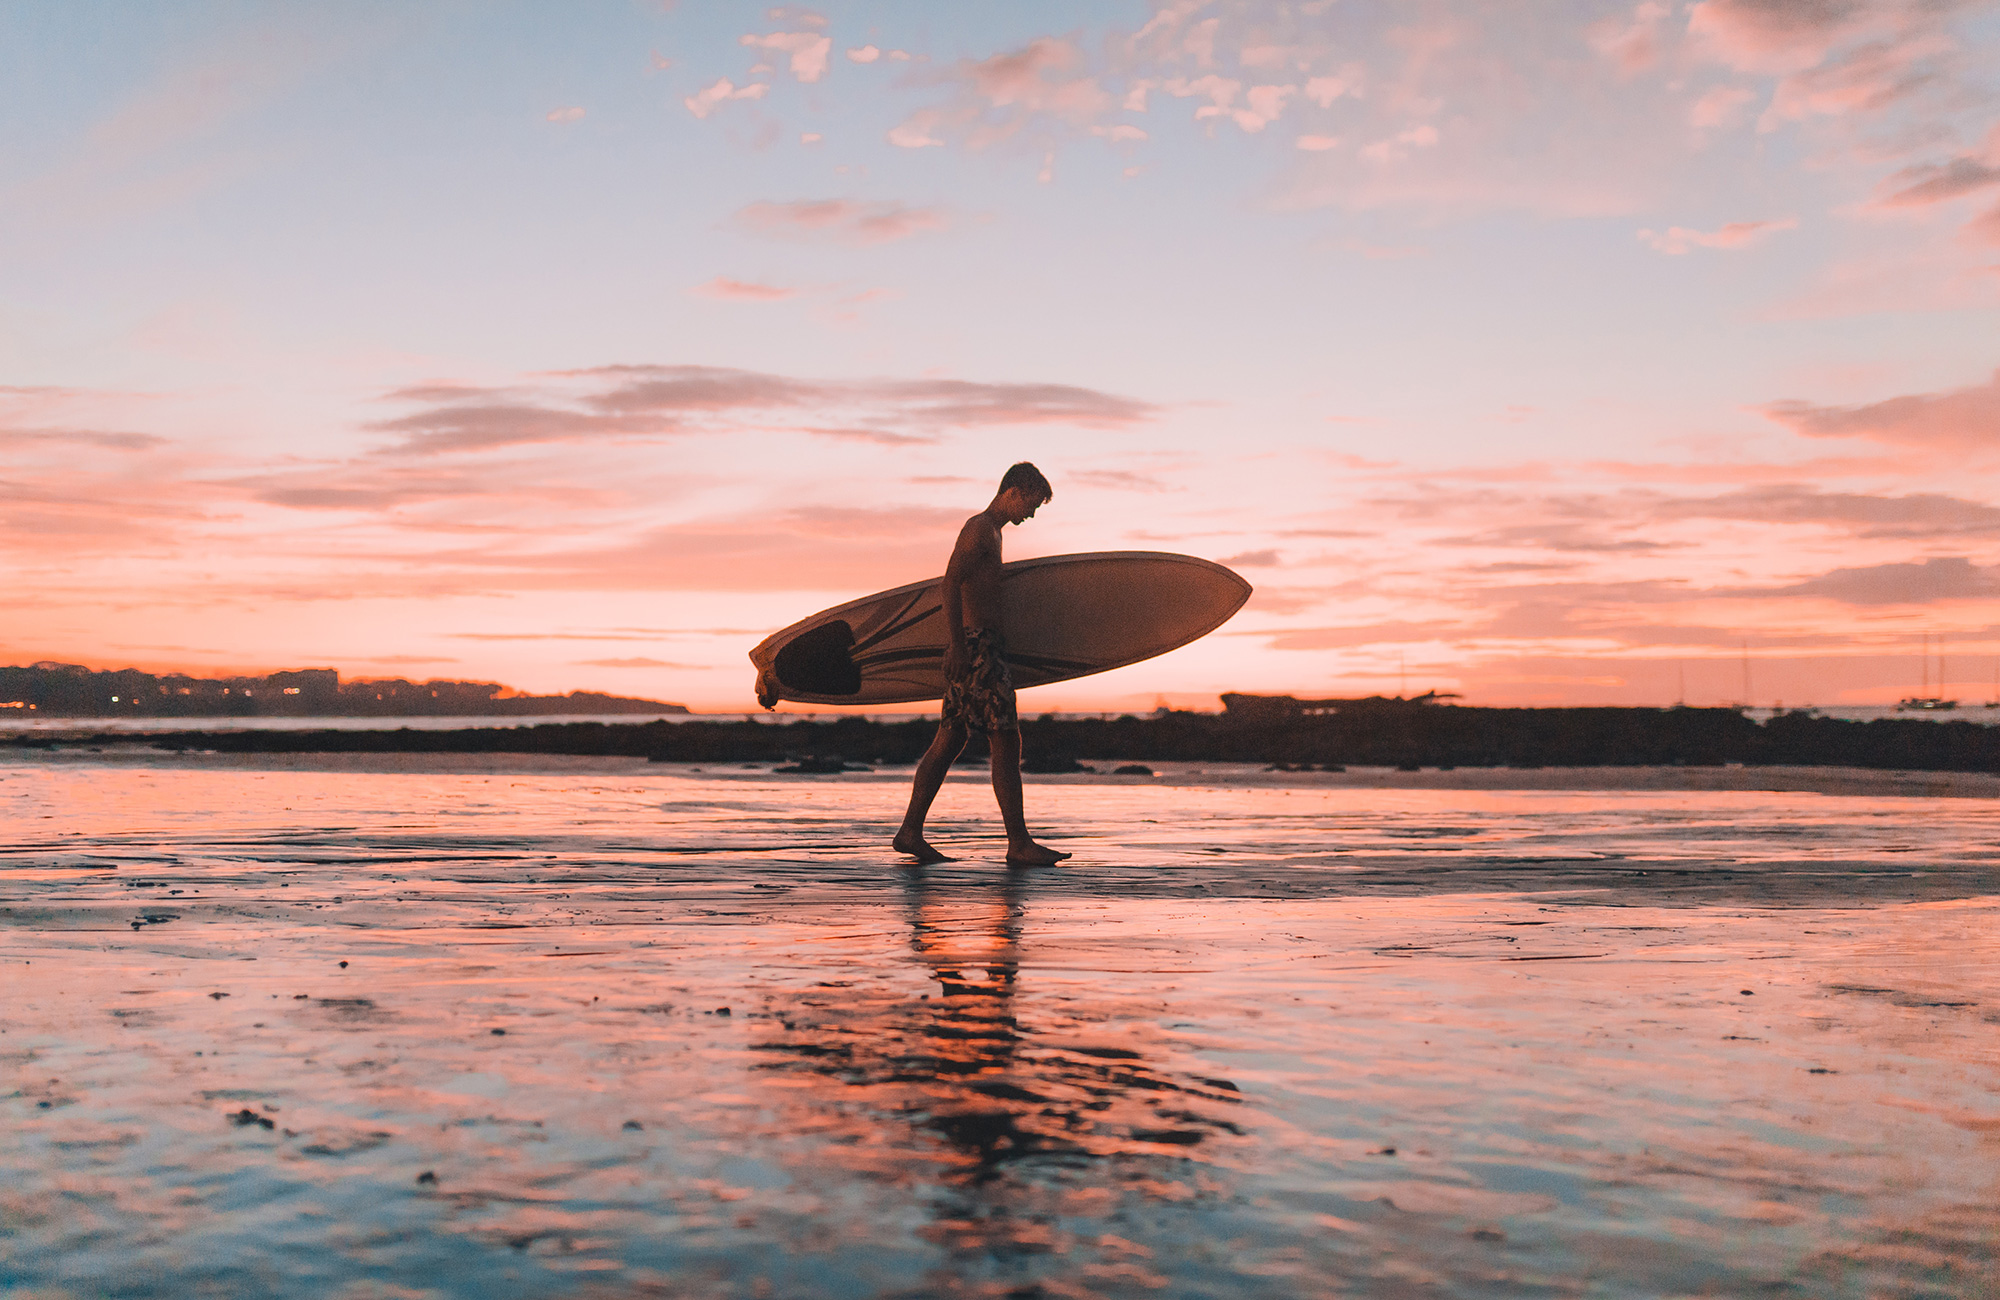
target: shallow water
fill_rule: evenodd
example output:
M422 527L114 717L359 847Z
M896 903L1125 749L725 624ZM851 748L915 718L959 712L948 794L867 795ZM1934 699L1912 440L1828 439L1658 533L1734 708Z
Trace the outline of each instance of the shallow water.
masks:
M906 775L791 778L598 760L381 757L354 760L175 758L0 763L0 1053L1 1281L31 1296L1039 1296L1984 1295L2000 1265L2000 810L1988 800L1749 791L1376 789L1221 772L1031 783L1030 816L1076 859L1054 871L1008 872L982 779L953 778L933 830L968 860L916 872L884 852Z

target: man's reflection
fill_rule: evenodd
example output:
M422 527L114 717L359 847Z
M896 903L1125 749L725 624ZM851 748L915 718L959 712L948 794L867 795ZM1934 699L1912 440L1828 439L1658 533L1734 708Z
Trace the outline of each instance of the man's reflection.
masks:
M1199 1194L1200 1170L1187 1167L1196 1147L1222 1133L1242 1132L1228 1115L1242 1100L1228 1080L1165 1073L1124 1041L1107 1041L1102 1020L1123 1010L1108 1005L1066 1004L1038 1026L1022 1024L1021 951L1027 884L1017 877L991 889L937 885L914 871L905 884L910 951L934 990L917 996L835 982L804 991L775 1007L783 1032L756 1046L771 1055L765 1069L822 1077L838 1087L811 1090L822 1123L840 1115L852 1157L880 1173L887 1158L902 1174L954 1188L965 1200L947 1212L958 1225L1049 1209L1049 1197L1135 1192L1178 1200Z

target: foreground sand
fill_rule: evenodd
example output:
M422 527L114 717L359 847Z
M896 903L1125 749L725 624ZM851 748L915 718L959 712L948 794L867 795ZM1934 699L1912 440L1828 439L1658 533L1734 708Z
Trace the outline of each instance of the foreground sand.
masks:
M937 838L969 859L918 873L883 849L903 797L900 772L790 779L593 760L117 758L0 764L0 810L16 833L0 851L0 1055L12 1080L0 1105L0 1272L34 1296L1229 1295L1978 1295L1994 1274L2000 1141L2000 814L1967 779L1864 773L1835 795L1772 786L1849 778L1821 769L1285 774L1236 769L1035 780L1030 809L1072 866L1009 873L978 776L955 777L941 802Z

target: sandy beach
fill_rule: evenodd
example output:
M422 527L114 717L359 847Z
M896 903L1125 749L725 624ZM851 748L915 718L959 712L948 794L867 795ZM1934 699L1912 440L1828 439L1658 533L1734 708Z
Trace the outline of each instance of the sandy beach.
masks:
M1980 1295L1995 1267L2000 1043L2000 813L1971 778L1767 770L1286 774L1243 770L1031 779L1031 811L1074 861L1057 871L1008 872L981 778L955 775L940 802L937 836L966 859L917 872L883 849L904 793L900 772L793 778L607 760L62 755L0 766L0 803L17 833L0 854L0 961L9 972L0 1041L8 1072L0 1251L16 1294L394 1296Z

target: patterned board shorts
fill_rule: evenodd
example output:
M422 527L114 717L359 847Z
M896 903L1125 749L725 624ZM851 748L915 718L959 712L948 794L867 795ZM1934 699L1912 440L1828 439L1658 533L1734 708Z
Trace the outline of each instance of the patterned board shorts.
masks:
M988 628L967 632L967 662L961 675L947 680L940 717L944 723L960 723L970 731L984 733L1012 730L1018 726L1014 685L1004 655L1004 644L998 633Z

